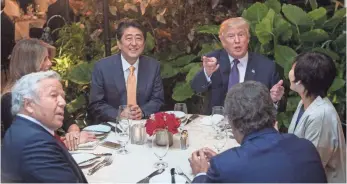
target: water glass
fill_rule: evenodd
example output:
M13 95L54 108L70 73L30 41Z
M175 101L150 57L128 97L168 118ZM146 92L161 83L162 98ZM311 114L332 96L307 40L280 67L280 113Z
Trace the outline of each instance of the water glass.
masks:
M218 134L225 129L226 123L226 119L224 115L224 107L222 106L214 106L212 109L211 119L212 123L212 127L216 130L217 134L216 139L218 139L221 137Z
M154 164L154 167L158 169L163 169L167 167L168 165L168 163L163 161L163 157L165 157L169 149L169 134L167 130L165 129L159 129L155 130L152 141L152 149L154 153L154 155L160 160ZM159 143L161 144L158 144Z
M226 144L228 136L227 135L226 131L221 131L223 132L216 132L215 131L216 135L214 135L219 137L218 139L214 139L213 141L213 145L216 149L218 154L221 150Z
M174 111L180 111L185 113L185 115L186 115L188 114L187 107L185 103L176 103L174 107ZM183 121L184 123L187 119L186 120L186 116L185 117L181 118L181 123L179 129L180 133L183 129Z
M117 142L121 145L121 149L116 152L119 154L128 154L129 152L125 147L128 143L130 138L129 133L129 121L127 120L121 120L120 123L120 128L122 132L117 134L116 136Z

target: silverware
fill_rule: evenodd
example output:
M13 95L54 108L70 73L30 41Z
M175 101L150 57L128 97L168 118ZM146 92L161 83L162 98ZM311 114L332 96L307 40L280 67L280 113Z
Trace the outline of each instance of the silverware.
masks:
M99 157L106 156L112 156L112 153L96 153L82 152L72 152L69 154L92 154Z
M191 179L182 171L180 167L176 167L176 172L177 174L182 176L185 177L188 183L192 183Z
M81 162L77 164L79 165L92 161L96 160L97 159L102 158L99 156L92 158Z
M143 179L136 183L149 183L149 180L153 177L162 173L166 170L164 169L161 169L157 170L152 173Z
M173 183L175 183L175 168L171 168L170 172L171 176L171 183L175 184Z
M88 171L88 175L91 175L95 173L96 171L105 166L111 165L113 161L113 160L112 156L107 156L104 160L99 163Z
M197 114L193 114L193 115L189 117L185 125L189 124L191 122L195 119L199 117L199 115Z

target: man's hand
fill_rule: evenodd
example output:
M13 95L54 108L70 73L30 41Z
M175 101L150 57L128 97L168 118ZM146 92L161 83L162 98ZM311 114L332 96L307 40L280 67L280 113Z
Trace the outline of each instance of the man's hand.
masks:
M192 168L192 173L195 175L199 173L206 173L208 171L209 165L208 161L205 154L202 150L198 150L198 151L193 152L191 158L189 159L191 168Z
M219 64L217 64L217 59L214 57L209 57L203 56L202 58L203 66L205 70L207 75L209 76L207 77L211 77L211 76L213 73L214 72L219 68Z
M211 149L206 147L204 148L202 148L202 150L204 153L206 157L207 161L211 161L209 160L216 155L217 155L217 153Z
M94 141L96 140L96 136L92 133L84 131L81 131L79 137L79 144L81 144Z
M63 138L63 141L66 146L69 150L73 151L78 149L78 145L83 143L90 142L96 140L96 138L94 134L84 131L80 132L74 131L76 132L70 132L65 134L65 138Z
M283 84L283 80L281 80L271 88L270 93L271 97L273 101L274 102L275 102L279 101L282 97L284 93L284 87L282 86Z
M137 105L134 105L130 106L130 119L134 120L138 120L142 119L142 115L143 116L141 108Z

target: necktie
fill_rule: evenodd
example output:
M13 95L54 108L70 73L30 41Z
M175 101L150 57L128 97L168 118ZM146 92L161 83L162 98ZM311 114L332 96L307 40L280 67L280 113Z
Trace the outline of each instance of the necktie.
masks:
M239 64L239 60L238 59L234 59L233 61L234 63L233 68L232 66L231 71L229 77L228 89L229 89L234 85L238 83L239 83L239 71L237 65Z
M129 67L130 73L128 76L127 83L127 104L130 105L135 105L137 104L136 99L136 78L134 73L135 67L133 66L131 66Z

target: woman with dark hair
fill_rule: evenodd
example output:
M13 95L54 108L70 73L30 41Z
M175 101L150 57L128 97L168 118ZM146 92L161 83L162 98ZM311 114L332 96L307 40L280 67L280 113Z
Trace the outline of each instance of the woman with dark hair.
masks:
M12 104L11 101L11 90L15 82L25 75L31 73L41 71L46 71L50 69L52 65L51 61L54 57L56 48L40 40L36 39L23 39L16 44L13 50L11 55L11 59L9 69L9 77L2 92L1 101L1 119L4 130L4 133L9 128L13 120L13 117L11 111ZM78 144L87 142L95 139L95 135L82 131L81 133L78 126L74 123L70 121L67 121L69 115L65 109L63 128L67 133L65 136L65 140L64 142L69 149L72 150L76 149Z
M346 183L346 148L345 139L343 134L341 122L337 113L332 103L327 97L327 93L335 78L336 74L336 68L332 59L324 54L313 52L306 52L296 57L292 68L289 73L290 89L298 93L301 98L288 130L288 133L292 133L301 138L309 139L316 147L320 155L327 177L329 183L332 182Z

